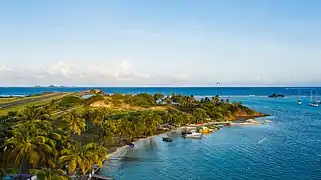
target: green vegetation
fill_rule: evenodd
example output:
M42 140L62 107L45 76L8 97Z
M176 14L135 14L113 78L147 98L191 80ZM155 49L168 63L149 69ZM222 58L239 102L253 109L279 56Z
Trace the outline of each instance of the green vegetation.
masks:
M43 98L44 99L35 100L37 101L27 102L22 104L18 104L9 108L6 108L0 109L0 120L2 115L3 117L9 113L15 113L24 110L26 107L31 106L36 106L43 105L52 101L53 100L58 100L67 95L65 94L58 94L55 96L51 96L47 97L48 95L32 97L25 97L16 99L9 102L14 102L22 100L27 100L31 99L34 100L39 98Z
M90 97L89 98L84 100L84 104L87 105L89 105L97 101L104 101L105 100L103 95L97 94L99 95L94 95Z
M7 103L22 99L24 97L14 97L10 96L12 97L0 97L0 104L3 103Z
M76 105L80 105L83 101L83 99L81 97L72 95L68 95L68 96L63 97L59 103L59 107L63 108L61 109L66 109Z
M33 94L25 96L14 96L2 97L1 95L0 100L0 104L2 103L6 103L18 101L23 100L32 99L36 99L40 97L43 97L54 94L50 92L45 92L43 93Z
M109 96L105 96L100 93L86 99L76 95L70 95L39 105L29 106L18 112L11 111L7 115L0 118L0 165L2 174L14 172L37 174L39 179L68 179L68 177L75 175L83 177L93 169L94 165L102 166L103 162L106 158L110 147L123 145L136 139L153 135L163 132L162 125L169 124L175 126L180 126L195 123L213 121L230 120L235 119L239 116L258 116L263 115L244 106L240 103L231 103L227 100L220 99L218 96L211 99L205 98L197 100L192 96L175 95L165 96L161 94L156 94L152 95L144 93L135 95L123 95L118 93Z

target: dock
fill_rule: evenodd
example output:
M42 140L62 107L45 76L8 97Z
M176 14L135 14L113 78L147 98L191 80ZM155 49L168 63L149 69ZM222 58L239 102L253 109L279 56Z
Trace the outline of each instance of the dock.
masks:
M101 180L115 180L112 178L103 176L95 174L93 174L92 177L92 179Z
M207 124L212 125L223 125L230 126L232 123L230 121L227 121L223 122L210 122Z

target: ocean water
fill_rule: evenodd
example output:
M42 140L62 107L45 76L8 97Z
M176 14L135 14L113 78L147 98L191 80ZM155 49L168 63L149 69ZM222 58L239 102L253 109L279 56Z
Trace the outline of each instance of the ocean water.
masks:
M316 88L312 88L304 87L306 88L292 87L60 87L0 87L0 96L17 95L26 95L38 93L43 92L78 92L91 89L98 89L102 90L106 93L113 93L117 92L122 93L135 93L135 94L144 92L147 93L158 93L169 94L176 93L188 95L209 96L215 95L228 96L266 96L273 93L282 94L289 96L296 96L299 94L303 96L310 96L310 89L317 90L319 96L321 93L321 87ZM313 95L315 95L315 90L314 93Z
M240 101L244 104L254 109L272 115L258 120L268 119L273 122L270 124L255 126L247 126L227 127L206 136L202 139L183 139L178 132L166 134L173 139L172 143L163 142L161 137L155 137L149 140L138 142L135 148L126 150L125 159L113 159L108 162L101 171L104 175L113 177L118 180L119 179L173 180L227 179L254 180L262 179L271 180L288 180L304 180L321 179L321 107L315 108L307 106L308 98L304 98L302 105L297 105L295 96L283 99L271 99L264 97L231 97L235 101Z

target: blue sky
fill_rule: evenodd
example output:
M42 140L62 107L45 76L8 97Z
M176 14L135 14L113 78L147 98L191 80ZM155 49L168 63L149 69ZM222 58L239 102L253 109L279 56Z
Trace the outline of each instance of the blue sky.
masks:
M13 0L0 1L0 85L35 85L62 84L66 85L141 86L213 86L220 80L222 86L301 86L320 85L321 78L321 1L287 0L267 0L263 1L249 0L207 0L174 0L126 0L82 0L41 0L31 0L27 1Z

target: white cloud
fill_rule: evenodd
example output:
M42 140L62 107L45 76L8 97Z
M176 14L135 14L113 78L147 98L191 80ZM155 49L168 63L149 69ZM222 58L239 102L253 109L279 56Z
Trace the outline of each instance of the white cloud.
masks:
M183 74L180 74L175 77L177 81L178 80L184 81L189 80L189 76L185 73L181 73Z
M129 70L130 66L129 61L127 60L122 60L119 66L120 66L122 71L125 72L127 72Z
M279 81L272 80L271 75L264 73L256 73L256 76L242 71L237 75L232 71L224 74L213 71L212 76L193 76L188 72L183 73L181 72L173 73L175 75L151 73L147 74L143 72L134 69L129 60L122 60L112 64L101 64L94 66L81 67L81 66L62 61L59 61L49 66L39 69L18 69L4 65L0 66L0 85L33 85L37 84L42 85L58 84L67 85L81 85L122 86L179 86L183 85L190 86L196 85L207 86L215 85L217 81L221 81L221 86L228 86L232 85L236 86L251 85L290 85L294 82L297 84L305 83L309 85L315 83L314 78L316 73L306 76L301 73L297 73L292 76L279 75ZM306 81L307 76L312 81Z
M61 61L59 61L41 70L19 69L10 69L6 66L1 67L0 85L32 85L36 84L45 85L53 84L74 85L149 85L166 84L166 82L172 82L178 84L184 81L188 78L187 74L182 74L176 77L166 77L153 74L140 73L131 68L129 60L122 60L114 66L110 66L106 67L102 66L98 67L90 67L82 68L75 65L71 64Z
M0 67L0 72L9 72L13 70L7 65L3 65L1 66Z
M77 69L76 67L70 64L60 61L58 61L58 62L47 69L46 72L49 74L55 75L59 75L68 76L73 75L78 73L81 74Z

